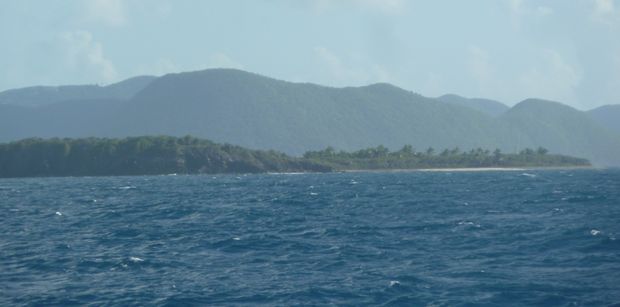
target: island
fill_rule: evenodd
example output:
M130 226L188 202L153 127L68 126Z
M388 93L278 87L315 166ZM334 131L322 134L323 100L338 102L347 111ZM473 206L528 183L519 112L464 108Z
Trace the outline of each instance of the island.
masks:
M313 162L322 164L338 170L397 170L420 169L503 169L526 168L557 168L580 167L591 167L591 163L586 159L557 154L549 154L547 149L540 147L536 149L527 148L515 153L504 153L498 149L492 151L479 148L463 151L458 148L446 149L438 152L433 148L428 148L423 151L417 151L410 145L406 145L401 149L394 152L383 146L364 149L353 152L337 151L330 147L320 151L310 151L305 153L303 157Z
M420 152L408 144L398 151L391 151L383 145L351 152L338 151L331 147L318 151L308 151L301 157L295 157L272 150L254 150L228 144L222 144L189 136L182 137L162 136L141 136L122 138L54 138L48 139L32 138L0 144L0 177L89 176L146 175L173 174L255 173L278 172L326 172L360 170L371 170L471 168L558 167L590 167L589 160L564 155L550 154L543 148L523 150L517 153L503 153L499 150L491 151L479 148L462 152L457 148L436 152L432 147Z

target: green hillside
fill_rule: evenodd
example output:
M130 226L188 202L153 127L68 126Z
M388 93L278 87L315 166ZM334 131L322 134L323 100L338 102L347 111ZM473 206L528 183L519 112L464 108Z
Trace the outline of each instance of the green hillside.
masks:
M208 70L197 72L168 75L153 82L132 100L125 111L126 121L139 117L141 121L122 128L124 132L140 135L166 133L176 135L190 134L249 147L265 149L273 148L297 155L309 150L332 146L345 150L353 150L382 144L393 149L398 148L405 144L413 144L422 148L430 147L443 148L458 146L465 148L508 148L510 144L505 137L519 134L495 119L465 107L439 103L435 100L386 84L376 84L363 87L333 88L309 84L289 83L235 70Z
M492 116L499 116L503 114L510 109L509 107L502 103L494 100L479 98L467 98L460 96L452 94L449 94L438 97L437 100L444 102L463 106L471 108Z
M605 105L587 112L594 120L601 125L611 130L620 135L620 105Z
M467 105L442 101L424 96L387 84L376 84L360 87L336 88L304 83L292 83L234 69L212 69L201 71L171 74L154 79L129 99L93 99L58 102L36 107L0 105L0 143L30 137L120 137L150 135L194 136L254 149L275 150L298 156L309 150L320 150L330 146L338 150L352 151L382 145L391 150L397 150L410 143L416 148L460 148L465 151L478 148L516 153L526 148L546 147L552 153L573 155L587 158L597 165L620 165L620 137L588 114L558 103L532 99L523 102L497 116L493 116Z
M139 76L106 86L92 85L47 86L36 86L9 90L0 92L0 105L30 106L31 107L48 105L61 102L70 101L82 101L108 99L129 99L138 92L148 85L156 77L148 76Z
M607 165L618 165L620 149L620 138L598 124L585 113L556 102L534 99L528 99L518 104L501 117L501 119L524 132L528 138L523 139L519 138L514 140L515 148L519 148L524 144L543 144L552 151L578 156L587 157L600 164Z

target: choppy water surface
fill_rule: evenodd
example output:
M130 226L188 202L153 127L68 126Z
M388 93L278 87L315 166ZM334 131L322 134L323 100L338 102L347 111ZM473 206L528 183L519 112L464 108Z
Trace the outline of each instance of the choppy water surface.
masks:
M561 171L434 173L371 173L223 176L175 176L10 179L0 180L0 305L67 305L74 304L155 305L208 304L216 305L371 304L400 305L609 305L620 301L620 170L571 170Z

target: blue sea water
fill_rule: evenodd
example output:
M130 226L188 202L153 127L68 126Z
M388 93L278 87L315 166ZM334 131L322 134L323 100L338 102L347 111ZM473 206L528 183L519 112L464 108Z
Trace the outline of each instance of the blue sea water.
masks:
M620 303L620 170L558 170L554 171L476 172L432 172L229 175L0 179L0 305L272 305L500 306L513 305L571 306L602 306Z

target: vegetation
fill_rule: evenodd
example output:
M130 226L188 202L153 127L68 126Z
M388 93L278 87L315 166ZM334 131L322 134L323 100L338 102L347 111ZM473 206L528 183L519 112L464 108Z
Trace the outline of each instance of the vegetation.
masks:
M0 144L0 177L67 176L135 175L181 173L195 174L200 173L250 173L273 172L327 172L336 170L388 169L451 168L482 167L540 167L589 166L588 160L560 155L551 155L543 148L524 150L517 154L505 154L498 150L491 151L479 149L461 152L458 148L437 153L432 147L420 152L408 144L398 151L390 152L384 145L351 152L337 151L330 147L320 151L309 151L301 158L292 157L276 151L251 150L227 144L220 144L188 136L180 138L165 136L144 136L119 139L95 138L73 139L44 139L32 138L6 144Z
M382 144L393 150L409 143L421 148L433 147L439 150L456 146L469 149L479 147L514 152L523 148L543 146L552 151L585 158L599 165L620 166L620 136L603 127L594 116L558 103L529 99L509 109L499 103L488 100L446 96L439 99L428 98L388 84L380 84L358 87L335 88L303 83L291 83L233 69L210 69L202 71L166 75L152 79L127 80L118 84L104 87L91 86L38 89L33 88L0 93L0 142L14 141L30 137L122 137L140 135L171 135L179 137L189 134L254 149L275 150L300 157L307 150L321 149L330 146L349 151ZM120 94L112 88L127 88ZM618 122L617 117L611 116L610 122Z
M278 152L251 150L236 146L216 143L187 136L181 138L162 136L152 137L146 136L121 139L92 138L76 139L27 139L6 144L0 144L0 177L67 176L130 175L185 173L243 173L308 171L319 172L332 171L329 167L303 159L294 158Z
M444 150L437 153L432 147L420 152L415 150L412 146L406 145L400 150L391 152L384 146L369 148L353 152L335 151L331 146L324 150L307 152L303 157L309 160L327 165L336 169L410 169L433 168L467 168L490 167L554 167L577 166L587 166L591 165L586 159L576 158L562 155L548 154L547 150L541 147L536 150L526 149L516 154L505 154L498 149L492 152L480 148L468 151L462 151L457 148Z

